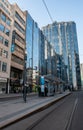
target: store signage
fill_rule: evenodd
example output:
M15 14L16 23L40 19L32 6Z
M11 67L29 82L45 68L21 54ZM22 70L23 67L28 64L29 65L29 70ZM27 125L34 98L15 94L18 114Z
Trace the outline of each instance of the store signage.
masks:
M7 82L7 79L5 78L0 78L0 82Z

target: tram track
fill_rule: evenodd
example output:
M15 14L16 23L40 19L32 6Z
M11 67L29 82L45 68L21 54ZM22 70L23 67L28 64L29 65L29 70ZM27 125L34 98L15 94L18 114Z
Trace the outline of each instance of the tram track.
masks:
M69 96L67 97L66 97L65 101L63 98L60 102L56 103L56 105L49 113L49 111L41 118L35 122L29 127L25 130L32 130L39 124L46 118L50 115L57 109L61 106L64 105L67 100L67 98L69 98ZM71 117L72 115L73 117L73 114L75 110L77 104L77 100L76 99L75 103ZM68 125L68 122L65 127L66 129L64 130L70 130L68 129L70 125ZM70 118L69 121L71 121L72 118ZM52 107L51 105L50 107ZM70 123L70 124L71 124L72 123Z
M71 125L75 111L77 107L78 103L78 99L77 97L74 103L74 106L70 116L65 128L65 130L70 130Z

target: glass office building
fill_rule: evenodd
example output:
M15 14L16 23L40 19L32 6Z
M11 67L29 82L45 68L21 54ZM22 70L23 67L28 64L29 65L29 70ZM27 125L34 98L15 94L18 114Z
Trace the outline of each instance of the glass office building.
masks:
M40 29L39 36L39 42L40 40L39 49L39 53L40 51L39 56L39 67L40 75L46 75L46 67L45 63L46 65L45 60L45 54L46 56L45 49L45 37Z
M30 80L32 81L28 84L31 84L32 86L33 82L36 82L35 79L36 81L36 77L39 69L39 29L37 24L32 18L28 12L25 13L27 14L26 21L26 43L27 57L27 71L28 69L27 77L28 83Z
M75 22L67 22L65 26L66 26L66 39L67 47L68 61L69 79L70 83L72 84L74 88L79 89L81 88L81 83L80 68L79 53L78 47L77 34L76 30L76 26Z
M80 72L79 55L78 46L77 37L76 28L76 24L73 22L53 22L55 23L46 26L42 28L44 34L47 38L49 42L53 45L54 48L56 53L60 55L62 57L62 61L60 62L62 62L61 73L63 72L64 74L64 78L62 76L61 79L65 79L64 80L67 84L71 85L74 89L79 89L81 85ZM66 73L66 77L65 75ZM58 67L58 64L57 65Z
M40 45L39 43L40 47L39 45L40 51L39 49L40 54L39 52L40 66L40 71L41 75L57 75L55 74L56 68L56 57L55 59L56 55L54 49L50 43L49 41L48 43L48 41L42 32L41 30L40 33Z
M26 20L27 18L26 23L26 43L27 57L27 66L28 68L32 67L32 63L33 51L32 52L33 46L33 29L34 21L30 15L29 15L27 11L27 16Z
M61 73L66 73L67 74L67 69L64 70L63 64L65 66L67 66L68 65L66 53L66 47L65 36L64 39L62 39L65 34L63 33L65 32L64 27L60 28L62 27L56 22L52 23L54 24L50 24L45 27L42 28L43 32L44 36L45 35L52 46L53 47L57 57L57 63L56 61L57 66L56 64L57 68L57 74L56 74L58 78L62 79L66 82L68 81L68 75L67 77L66 75L64 79L62 75L63 74ZM61 31L62 29L62 33ZM63 75L65 75L65 74L64 74Z
M27 15L26 30L26 42L27 56L27 67L32 67L30 68L36 69L34 68L38 69L39 61L38 62L39 56L38 58L39 54L39 29L37 24L32 18L28 12L27 11Z

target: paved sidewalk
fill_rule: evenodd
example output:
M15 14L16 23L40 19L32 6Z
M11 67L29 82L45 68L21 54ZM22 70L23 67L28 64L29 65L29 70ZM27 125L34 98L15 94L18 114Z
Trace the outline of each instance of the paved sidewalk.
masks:
M27 100L27 101L25 104L22 99L20 99L12 101L7 101L4 103L5 102L0 102L0 128L3 128L4 126L8 126L7 125L17 121L20 119L22 119L24 117L32 115L34 113L35 113L40 110L43 109L48 106L64 97L70 94L70 92L69 91L65 91L67 92L63 92L62 94L56 94L55 96L49 97L38 97L38 96L32 99L31 97L28 101L28 97Z
M21 93L12 93L8 94L0 94L0 99L7 99L17 97L22 97L23 94ZM27 96L33 95L37 95L39 93L35 92L31 92L33 93L27 93Z

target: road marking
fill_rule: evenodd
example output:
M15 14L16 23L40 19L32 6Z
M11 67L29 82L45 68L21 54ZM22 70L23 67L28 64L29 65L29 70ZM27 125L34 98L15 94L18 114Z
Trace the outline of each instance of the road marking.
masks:
M78 98L75 99L77 100L75 100L73 109L68 122L67 123L65 130L69 130L72 122L72 119L76 109L78 101Z

